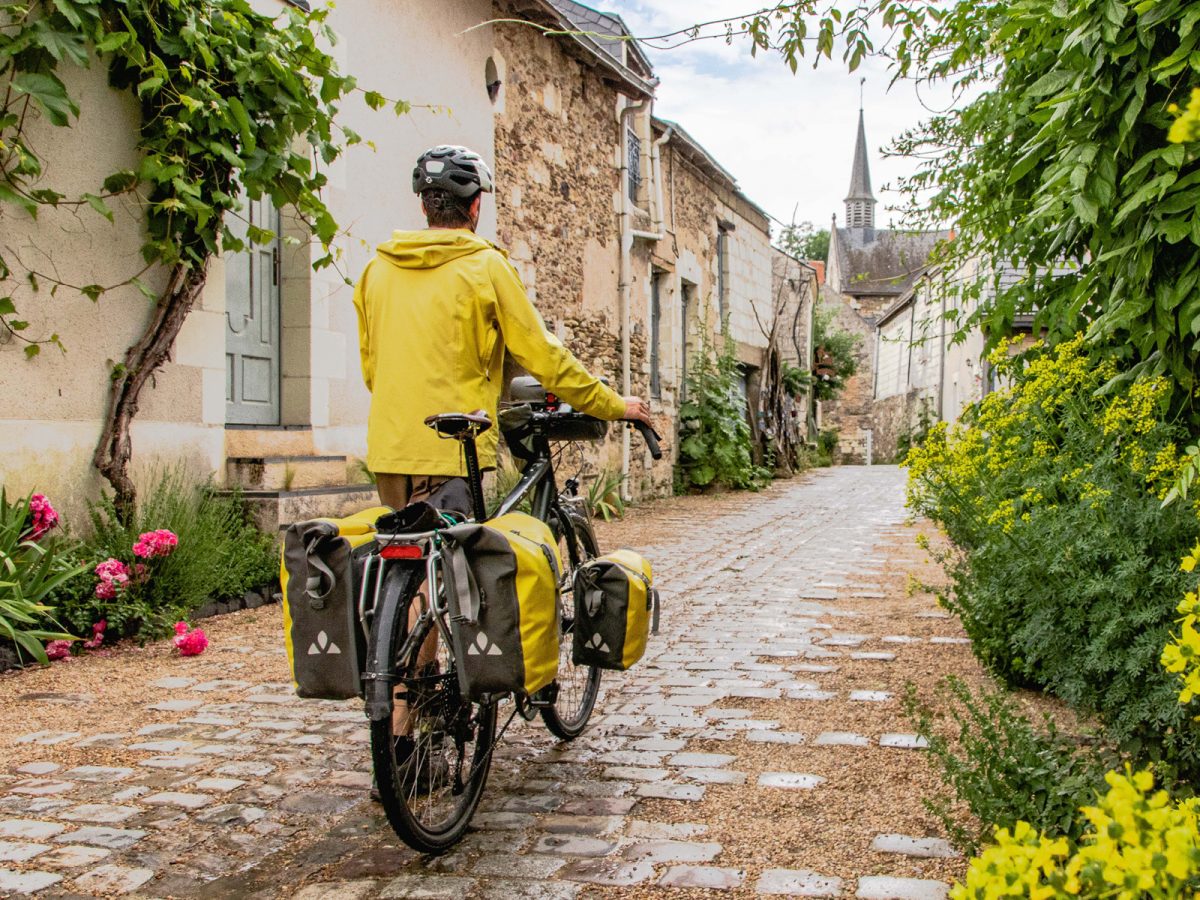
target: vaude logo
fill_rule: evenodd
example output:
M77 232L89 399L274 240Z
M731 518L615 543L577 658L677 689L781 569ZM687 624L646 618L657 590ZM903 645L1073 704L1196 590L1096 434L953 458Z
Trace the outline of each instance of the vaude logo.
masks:
M478 655L499 656L503 655L503 651L498 646L491 642L485 633L480 632L474 642L468 649L468 655Z
M340 655L341 651L339 647L331 641L325 631L321 631L308 649L308 655Z
M600 634L596 633L585 646L589 648L598 650L602 652L610 652L610 648L603 640Z

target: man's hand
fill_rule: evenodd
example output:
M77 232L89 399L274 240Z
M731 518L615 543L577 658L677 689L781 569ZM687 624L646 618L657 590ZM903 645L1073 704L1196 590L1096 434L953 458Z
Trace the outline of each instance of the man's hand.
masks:
M652 425L649 404L636 396L629 396L624 398L625 404L625 410L624 419L642 421L648 425Z

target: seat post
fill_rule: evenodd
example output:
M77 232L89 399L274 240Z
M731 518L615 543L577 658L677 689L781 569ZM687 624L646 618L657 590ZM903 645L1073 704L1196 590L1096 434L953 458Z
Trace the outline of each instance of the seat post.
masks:
M480 469L474 436L469 434L462 442L468 477L468 481L474 517L477 522L483 522L487 516L482 487L482 475Z

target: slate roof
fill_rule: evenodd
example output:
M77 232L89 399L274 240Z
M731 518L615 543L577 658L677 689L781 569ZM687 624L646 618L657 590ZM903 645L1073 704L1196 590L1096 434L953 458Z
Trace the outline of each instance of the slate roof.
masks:
M860 108L860 114L852 167L852 173L849 191L845 201L862 200L875 201L870 182L869 161L863 112Z
M620 64L632 68L644 77L652 76L652 68L638 43L627 39L633 35L620 16L595 10L573 0L548 0L576 30L587 33L586 37L596 48ZM635 68L626 64L623 45L628 48L630 56L635 58L640 65Z
M842 293L852 295L899 296L909 289L926 266L929 257L938 242L951 236L949 231L907 231L857 227L853 228L837 228L837 248L842 279Z

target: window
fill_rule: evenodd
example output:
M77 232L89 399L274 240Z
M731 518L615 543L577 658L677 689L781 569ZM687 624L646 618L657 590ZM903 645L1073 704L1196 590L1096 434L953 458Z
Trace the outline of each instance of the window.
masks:
M627 155L628 159L627 180L628 195L631 201L636 203L639 198L641 183L641 140L631 128L627 133Z
M724 330L728 313L728 290L729 286L728 271L728 244L729 232L725 226L720 226L718 231L717 244L717 282L718 304L720 323L720 329Z
M652 398L661 398L661 355L660 348L661 326L661 287L663 279L663 274L653 274L651 280L650 337L650 393Z
M499 75L498 68L494 59L490 57L486 60L484 73L486 91L490 101L494 104L497 101L502 83Z
M681 286L681 333L680 348L681 352L680 363L680 400L685 401L687 397L688 360L693 348L692 343L695 332L693 321L697 313L696 294L696 285L682 281Z

